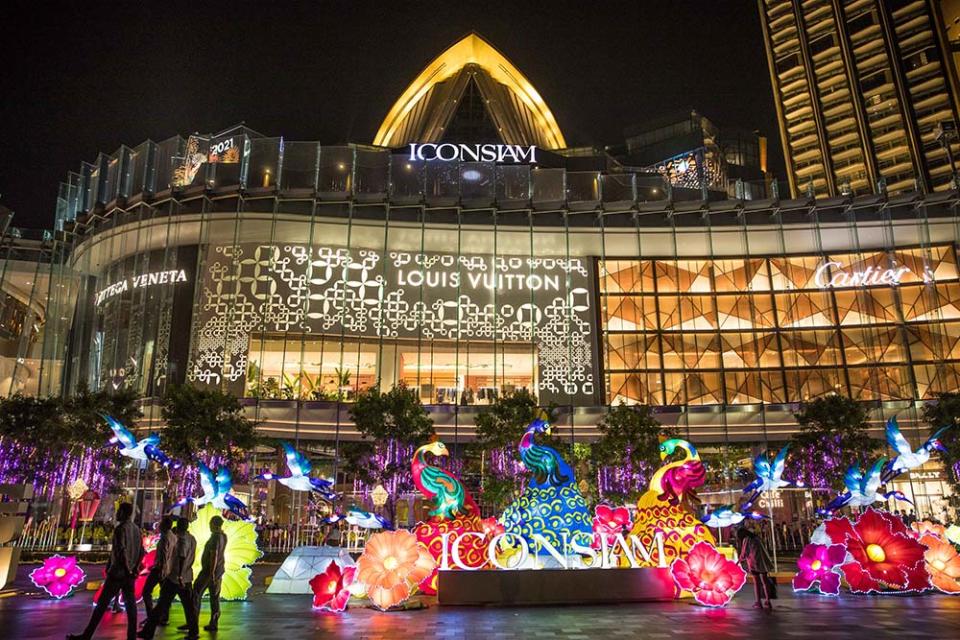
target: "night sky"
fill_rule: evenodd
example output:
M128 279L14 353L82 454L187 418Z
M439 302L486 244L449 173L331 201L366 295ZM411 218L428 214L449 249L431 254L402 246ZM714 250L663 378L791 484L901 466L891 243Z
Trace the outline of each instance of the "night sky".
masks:
M67 3L6 1L0 23L0 202L16 212L14 224L26 228L51 226L57 189L68 171L124 144L132 147L148 138L158 142L178 133L214 132L241 122L262 133L297 140L369 143L384 115L403 89L432 58L473 29L508 57L531 81L550 106L569 144L620 144L624 126L691 106L720 123L758 129L770 138L772 171L783 177L778 131L756 2L752 0L664 0L549 2L287 2L276 0L217 2L106 2Z

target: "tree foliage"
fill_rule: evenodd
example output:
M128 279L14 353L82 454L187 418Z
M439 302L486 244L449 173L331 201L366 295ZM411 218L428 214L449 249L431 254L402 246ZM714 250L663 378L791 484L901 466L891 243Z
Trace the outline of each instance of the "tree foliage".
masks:
M39 490L47 492L56 484L68 484L80 476L91 485L96 480L98 489L105 488L115 481L120 468L115 453L107 446L112 434L103 417L104 413L112 415L132 429L136 428L136 421L141 416L135 392L126 388L112 393L105 390L93 391L81 387L75 395L67 398L27 396L20 394L0 400L0 438L4 442L0 460L0 481L33 483Z
M350 415L362 437L377 440L393 440L399 443L410 445L418 445L427 442L434 434L433 423L420 401L417 393L403 385L399 385L384 393L374 387L360 394L350 409Z
M256 424L243 415L243 408L237 397L214 388L196 388L189 384L170 387L163 401L161 413L166 425L163 435L163 447L168 455L185 463L199 459L208 462L212 460L235 466L242 461L246 453L254 448L260 441L256 431Z
M951 426L938 438L947 450L943 455L943 460L949 481L954 487L953 495L949 499L949 503L955 507L960 507L960 393L943 393L937 395L936 402L925 404L923 414L923 418L929 425L932 434L944 427Z
M854 462L867 463L881 444L868 435L867 410L863 405L848 397L834 394L818 398L811 402L803 404L795 417L800 426L800 431L793 439L795 455L793 459L798 461L799 470L794 474L808 486L838 489L842 488L842 479L847 467Z
M497 509L506 505L512 498L526 476L526 471L520 461L518 445L529 424L546 412L548 420L552 419L555 409L553 405L542 409L533 393L525 389L521 389L500 396L490 405L485 407L475 416L476 440L470 448L471 455L479 464L481 475L483 501L487 506ZM537 439L538 443L550 446L562 452L569 448L557 438L540 434Z
M417 393L401 384L384 393L376 386L360 394L350 409L350 415L364 440L354 443L345 443L340 445L340 456L344 472L367 486L382 484L387 489L389 496L386 504L388 517L395 518L395 498L401 493L412 490L414 486L410 469L410 460L414 449L430 440L435 434L432 420L420 401Z
M611 408L597 426L600 436L591 446L591 470L601 478L600 488L604 495L627 499L634 498L645 489L651 475L660 463L659 446L661 439L675 436L675 430L663 427L654 416L650 407L645 405L629 406L623 403Z

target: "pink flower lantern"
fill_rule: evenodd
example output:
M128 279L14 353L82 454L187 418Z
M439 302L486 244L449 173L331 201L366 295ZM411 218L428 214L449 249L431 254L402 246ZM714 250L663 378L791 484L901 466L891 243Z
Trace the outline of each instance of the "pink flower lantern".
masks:
M675 583L681 589L692 593L696 601L706 606L715 607L724 607L745 584L746 574L738 564L727 559L711 544L702 541L695 544L685 556L676 559L671 565L670 571Z
M55 555L44 560L43 565L31 572L30 577L34 585L42 589L51 596L57 599L61 599L71 594L74 589L85 581L86 575L77 563L77 558L73 556L65 556Z

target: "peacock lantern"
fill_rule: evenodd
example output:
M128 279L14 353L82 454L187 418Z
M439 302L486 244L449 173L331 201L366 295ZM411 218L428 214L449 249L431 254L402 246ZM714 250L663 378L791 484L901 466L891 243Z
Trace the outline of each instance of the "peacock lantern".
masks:
M503 513L500 520L506 531L523 537L532 553L536 549L542 558L549 552L534 541L533 534L541 534L557 549L564 549L564 539L582 542L592 539L592 516L577 486L573 470L557 451L550 447L536 444L535 440L536 434L549 434L551 425L544 419L536 419L527 428L519 444L519 454L524 467L532 474L523 492Z
M681 458L667 463L660 467L650 480L649 488L639 499L633 527L630 533L638 537L645 547L651 549L651 560L655 566L659 562L659 552L653 542L657 533L661 532L666 565L687 553L697 542L704 541L715 544L714 538L708 528L694 515L699 501L694 490L704 484L706 472L696 448L689 442L676 438L661 442L659 449L661 461L679 451L683 454Z
M450 472L430 464L427 460L427 453L437 457L445 457L450 454L443 442L435 441L417 448L412 459L411 467L414 483L422 495L433 503L428 520L420 523L413 529L418 541L426 547L436 562L440 564L443 548L443 536L450 533L454 534L448 543L468 532L480 532L484 531L480 510L472 497L457 477ZM486 565L487 545L480 536L468 536L459 543L459 558L464 565L480 569ZM421 591L429 595L437 593L437 569L420 584Z

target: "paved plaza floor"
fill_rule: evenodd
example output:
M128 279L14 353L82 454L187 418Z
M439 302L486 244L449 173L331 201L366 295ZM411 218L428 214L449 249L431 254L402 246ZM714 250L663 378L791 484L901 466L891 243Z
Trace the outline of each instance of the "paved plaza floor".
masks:
M254 588L248 601L224 603L220 631L215 635L201 631L201 636L227 640L246 638L275 640L328 637L362 639L419 640L425 638L474 638L492 640L556 638L695 638L705 640L728 638L856 638L866 640L917 638L935 639L960 638L960 598L941 595L895 597L846 595L840 598L792 594L785 584L773 612L751 609L752 595L749 584L727 609L713 610L694 605L687 601L609 606L508 608L453 608L433 606L423 610L383 613L357 606L342 614L312 612L309 596L266 595L261 587ZM28 593L0 599L0 639L62 639L66 633L81 631L91 611L92 593L83 592L59 602ZM125 615L108 613L95 638L123 639L125 629ZM170 625L158 631L156 638L181 638L175 627L183 621L182 610L175 604ZM200 620L205 623L208 613L205 609Z

